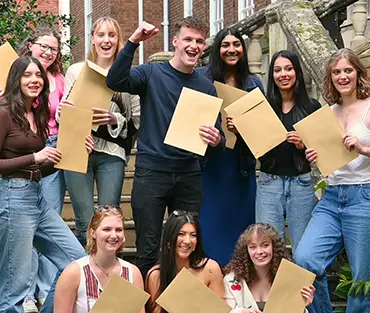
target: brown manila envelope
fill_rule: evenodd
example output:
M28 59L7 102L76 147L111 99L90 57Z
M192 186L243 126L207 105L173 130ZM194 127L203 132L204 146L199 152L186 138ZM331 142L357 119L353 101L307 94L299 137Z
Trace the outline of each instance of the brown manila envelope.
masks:
M144 291L118 275L113 275L107 286L106 286L95 304L90 311L90 313L140 313L150 296Z
M187 269L183 268L166 289L156 301L163 309L170 313L229 313L231 309L225 302Z
M87 109L98 108L104 109L108 110L114 92L106 86L106 78L108 71L102 68L87 59L79 75L76 80L70 93L68 99L74 103L76 107ZM96 131L100 125L96 124L92 124L91 130L92 129Z
M259 88L256 88L232 104L225 108L225 110L228 115L233 117L233 121L235 126L255 157L258 158L262 156L267 152L286 140L287 131L282 123L279 119Z
M350 151L346 149L343 143L343 137L345 133L335 116L328 105L326 105L295 124L293 126L307 148L312 148L316 150L318 154L317 165L323 176L325 177L331 174L336 170L347 164L351 161L358 157L358 153L354 151Z
M215 81L214 85L216 88L218 97L223 99L221 110L222 120L222 128L224 132L226 140L226 147L230 149L234 148L237 138L235 134L227 129L227 124L226 117L227 115L224 109L231 104L242 97L247 94L247 92L237 88Z
M269 296L264 309L264 313L303 313L305 308L305 302L303 296L302 298L301 290L303 286L309 286L313 284L316 276L312 273L285 259L282 260L273 283L270 292Z
M6 86L6 83L9 71L11 66L14 62L14 61L18 59L18 55L17 54L9 43L10 42L6 42L6 43L0 46L0 89L4 90Z
M57 146L57 149L61 152L62 156L61 161L55 165L56 168L78 172L83 173L87 172L88 157L89 157L85 144L85 140L86 136L90 135L91 131L92 118L93 112L90 110L67 106L62 106L61 113Z
M207 147L207 143L200 137L199 130L201 125L215 125L223 100L213 96L206 94L184 87L181 93L174 113L165 138L164 143L169 145L195 153L204 157Z

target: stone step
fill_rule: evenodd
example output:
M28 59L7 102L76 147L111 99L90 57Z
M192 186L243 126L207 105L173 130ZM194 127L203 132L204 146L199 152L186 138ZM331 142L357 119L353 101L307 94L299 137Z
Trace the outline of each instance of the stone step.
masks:
M72 221L76 218L75 217L71 201L68 195L67 195L64 202L62 214L61 213L62 218L66 221ZM123 211L126 220L132 220L132 219L131 196L127 195L123 195L122 197L121 195L121 202L120 206ZM97 196L94 196L94 203L97 204Z

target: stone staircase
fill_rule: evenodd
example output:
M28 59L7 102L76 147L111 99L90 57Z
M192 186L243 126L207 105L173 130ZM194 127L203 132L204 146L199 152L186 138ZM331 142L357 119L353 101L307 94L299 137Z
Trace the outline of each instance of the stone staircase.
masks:
M133 182L134 173L135 157L136 150L133 149L132 154L130 157L128 165L125 172L125 177L121 197L121 201L120 205L123 211L125 218L125 238L126 236L125 249L123 255L132 260L132 259L136 252L135 243L136 238L135 233L134 222L132 217L131 198L131 193ZM62 213L62 217L69 227L74 231L75 229L75 218L73 209L70 197L67 190L66 194ZM97 205L97 190L95 184L94 189L94 201Z

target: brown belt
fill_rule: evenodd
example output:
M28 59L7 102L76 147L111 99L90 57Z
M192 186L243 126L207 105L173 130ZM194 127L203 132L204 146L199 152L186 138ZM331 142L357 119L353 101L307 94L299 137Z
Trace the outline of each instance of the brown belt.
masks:
M8 174L4 174L0 175L0 177L7 178L22 178L27 179L33 181L37 181L37 182L41 180L42 176L41 170L37 169L38 170L22 170Z

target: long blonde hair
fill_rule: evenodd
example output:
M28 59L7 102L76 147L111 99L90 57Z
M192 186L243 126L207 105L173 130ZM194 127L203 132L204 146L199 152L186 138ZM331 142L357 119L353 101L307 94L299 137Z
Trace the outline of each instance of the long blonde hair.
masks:
M118 39L117 46L117 48L114 54L113 61L116 59L119 52L123 47L123 42L121 29L117 21L114 19L110 17L101 17L96 20L92 26L91 33L91 37L93 37L95 33L100 27L103 23L107 23L108 25L113 31L116 35ZM90 50L89 54L87 58L88 59L93 62L96 63L97 59L98 56L95 48L91 40L90 45Z

